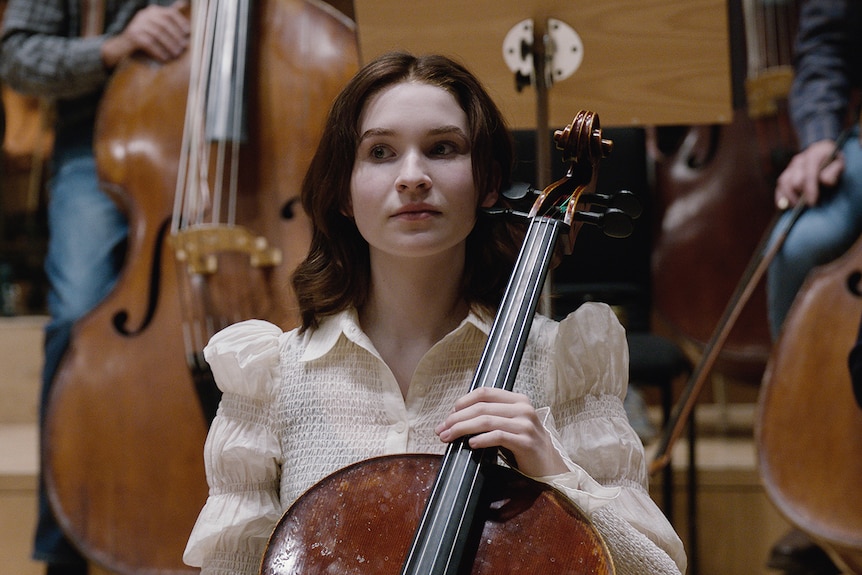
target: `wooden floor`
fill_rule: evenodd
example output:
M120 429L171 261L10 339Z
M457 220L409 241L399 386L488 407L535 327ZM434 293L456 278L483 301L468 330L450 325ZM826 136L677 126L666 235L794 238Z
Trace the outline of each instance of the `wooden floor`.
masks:
M697 407L698 435L696 443L697 479L697 565L688 571L702 575L755 575L772 573L764 565L771 544L784 533L788 526L775 510L764 493L757 474L752 434L754 404L750 402L730 403L724 407L708 401ZM29 559L31 540L35 522L38 439L36 416L38 373L41 363L41 329L43 318L0 318L0 365L4 371L0 383L0 395L4 398L0 406L0 575L36 575L42 573L42 565ZM682 439L673 450L675 512L672 518L690 553L695 549L691 544L687 522L687 445ZM656 475L650 488L657 501L661 502L661 475ZM657 420L658 412L651 407L651 417Z

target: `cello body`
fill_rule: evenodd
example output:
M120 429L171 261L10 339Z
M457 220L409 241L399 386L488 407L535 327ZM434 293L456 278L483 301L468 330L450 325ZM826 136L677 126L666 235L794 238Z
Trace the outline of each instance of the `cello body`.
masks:
M330 573L342 575L399 575L413 536L422 518L422 506L416 503L427 498L440 467L440 456L411 454L379 457L363 461L338 471L315 485L283 515L271 538L264 557L261 575L312 575ZM487 488L476 512L479 526L470 534L472 552L469 558L472 567L461 571L475 575L515 575L527 573L573 573L564 566L578 565L577 574L613 575L613 566L602 539L587 517L563 495L547 486L531 480L506 467L493 466L485 483ZM342 520L332 522L334 515Z
M262 317L289 329L297 318L288 276L307 250L308 228L304 213L284 209L295 198L330 102L359 65L353 23L326 5L310 0L257 0L253 16L254 46L249 61L248 138L241 144L237 221L281 252L277 266L255 267L236 254L209 254L218 259L217 273L197 274L177 258L168 233L173 213L191 63L189 54L164 66L135 57L116 71L104 98L97 124L95 157L103 186L129 214L130 230L125 266L113 292L78 323L52 389L42 439L46 483L53 508L64 531L88 559L120 575L195 572L181 561L186 541L207 494L202 457L208 422L194 373L199 341L230 323L251 317Z
M755 434L761 480L770 499L789 521L807 533L852 573L862 573L862 507L856 494L862 478L862 411L854 398L848 365L848 355L856 340L862 316L862 241L858 241L839 259L813 270L794 301L765 372L757 408Z

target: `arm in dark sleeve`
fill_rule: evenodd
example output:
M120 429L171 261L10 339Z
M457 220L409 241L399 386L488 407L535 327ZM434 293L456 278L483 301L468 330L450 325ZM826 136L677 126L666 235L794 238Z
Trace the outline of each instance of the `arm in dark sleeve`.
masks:
M858 0L806 0L800 8L800 23L795 56L795 77L790 96L792 118L802 147L823 139L837 139L847 117L850 91L858 65L856 58L862 34L860 26L860 9Z

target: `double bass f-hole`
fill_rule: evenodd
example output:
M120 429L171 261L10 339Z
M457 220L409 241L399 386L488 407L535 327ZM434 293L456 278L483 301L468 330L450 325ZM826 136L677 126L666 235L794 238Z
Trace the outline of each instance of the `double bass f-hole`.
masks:
M561 493L497 464L498 449L471 450L465 437L450 443L440 464L436 455L383 456L352 465L317 483L285 512L272 534L262 562L262 575L310 575L349 571L360 557L363 573L384 574L419 575L489 574L578 572L596 574L613 574L613 565L605 545L587 518ZM541 291L557 241L564 234L573 241L580 224L600 225L610 235L622 235L638 212L627 214L619 206L633 206L632 194L599 195L594 193L599 159L611 152L612 142L602 139L597 115L584 111L554 137L570 163L567 176L534 195L526 185L503 193L511 204L531 204L525 209L487 209L491 215L516 218L527 223L527 232L513 272L494 321L469 390L484 386L512 390ZM532 542L513 559L510 546L528 539ZM565 542L550 543L555 534L565 534ZM419 498L427 497L423 512L418 516ZM354 517L357 521L333 521L336 517ZM378 549L384 539L385 549Z
M849 292L855 296L862 298L862 276L862 271L858 270L855 270L848 275L847 280L847 287Z
M141 333L148 328L152 321L158 306L161 279L162 259L162 254L170 223L167 218L159 227L153 247L151 257L151 269L146 301L146 306L142 320L136 328L130 329L128 325L130 312L125 309L116 312L112 319L112 324L118 333L126 337L133 337Z

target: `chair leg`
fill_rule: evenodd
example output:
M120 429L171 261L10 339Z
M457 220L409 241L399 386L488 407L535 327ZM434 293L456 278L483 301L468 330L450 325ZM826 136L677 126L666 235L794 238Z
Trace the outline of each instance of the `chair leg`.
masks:
M671 462L668 462L662 471L663 475L662 490L662 498L664 511L665 515L672 524L674 523L673 477L673 471ZM661 396L662 408L663 428L666 428L670 421L673 401L673 392L671 382L663 387Z
M688 560L689 564L688 573L692 575L697 575L699 558L698 541L697 502L697 492L698 488L696 454L696 434L695 409L692 409L688 424L688 463L687 478L688 488L687 492L688 506L688 535L689 539Z

